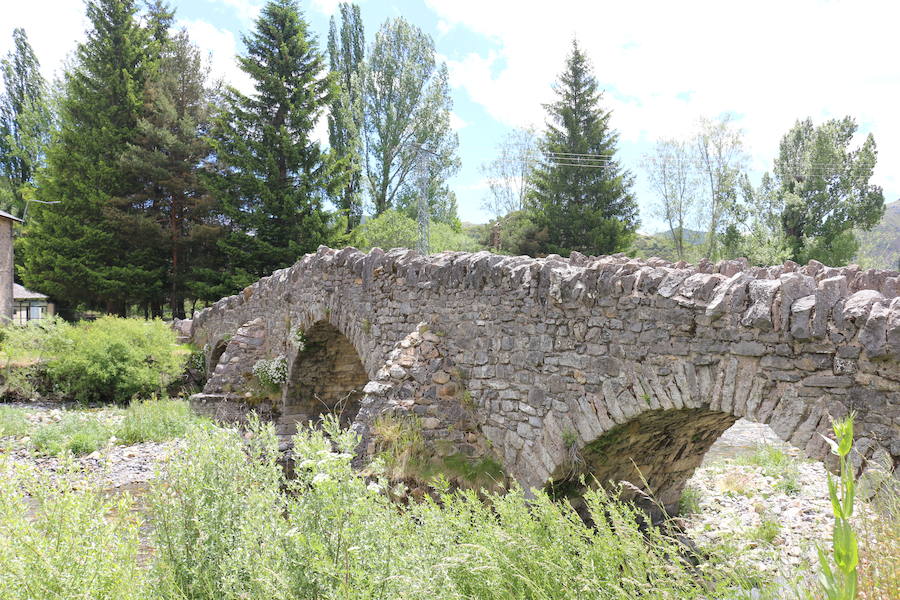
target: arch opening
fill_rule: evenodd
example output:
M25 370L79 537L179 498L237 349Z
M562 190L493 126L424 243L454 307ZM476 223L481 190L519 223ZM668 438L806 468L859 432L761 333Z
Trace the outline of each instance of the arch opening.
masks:
M222 339L218 342L213 349L209 357L206 374L206 379L209 379L215 371L221 359L227 348L227 340Z
M626 423L618 425L579 449L569 448L566 462L556 469L547 488L552 497L568 499L580 513L584 508L582 498L587 486L599 484L609 489L609 483L629 482L621 488L620 498L634 503L646 511L654 520L661 515L660 505L669 515L677 514L680 497L686 482L701 463L707 451L721 435L735 423L737 417L727 413L701 408L689 409L655 410L644 412ZM581 484L582 477L586 485Z
M329 413L337 415L342 426L347 427L352 423L359 411L364 388L369 379L356 350L348 338L327 321L320 321L303 332L302 343L290 367L284 393L278 432L284 436L292 436L296 431L297 423L316 422Z

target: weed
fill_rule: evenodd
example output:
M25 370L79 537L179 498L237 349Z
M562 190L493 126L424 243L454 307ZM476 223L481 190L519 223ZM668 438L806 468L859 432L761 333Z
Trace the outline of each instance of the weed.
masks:
M372 324L370 320L368 318L364 318L362 321L362 328L363 332L367 335L371 333Z
M65 413L59 421L36 428L31 437L31 441L37 451L44 455L61 456L70 452L77 456L91 453L105 446L114 435L114 428L105 422L101 422L96 416L88 413L72 411Z

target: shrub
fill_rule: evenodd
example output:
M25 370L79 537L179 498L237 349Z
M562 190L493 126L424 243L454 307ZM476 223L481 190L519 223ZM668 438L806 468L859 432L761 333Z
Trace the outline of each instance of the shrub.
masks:
M695 487L687 486L683 490L679 502L679 510L680 514L685 515L695 514L700 512L700 505L701 493L699 489Z
M127 495L111 498L97 489L76 489L62 481L53 484L49 475L29 476L13 470L8 463L5 468L0 456L0 599L50 598L61 600L75 599L129 600L149 597L143 591L143 578L138 561L138 536L139 522L135 519L131 502Z
M81 402L112 401L123 403L135 396L161 391L181 373L185 357L175 352L177 345L174 331L160 320L148 321L110 317L104 317L94 322L66 328L53 349L54 356L47 364L47 374L63 394Z
M146 401L133 401L125 412L125 416L115 435L119 442L123 444L132 444L149 441L161 441L184 436L191 425L205 421L194 415L186 401L165 399L158 400L154 398Z

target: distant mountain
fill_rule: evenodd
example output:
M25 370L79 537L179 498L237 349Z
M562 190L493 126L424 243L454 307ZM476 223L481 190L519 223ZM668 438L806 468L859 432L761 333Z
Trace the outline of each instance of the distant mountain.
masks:
M885 213L879 224L870 231L856 231L857 238L860 243L860 248L854 261L864 267L896 270L900 269L900 199L885 206Z

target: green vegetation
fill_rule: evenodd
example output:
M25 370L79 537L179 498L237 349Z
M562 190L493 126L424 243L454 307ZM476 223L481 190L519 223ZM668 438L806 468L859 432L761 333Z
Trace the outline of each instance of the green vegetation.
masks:
M48 456L83 455L91 453L111 444L127 445L150 441L163 441L183 436L191 426L203 424L208 421L193 414L187 402L180 400L152 400L135 401L127 409L77 410L65 411L58 421L33 425L25 418L26 410L0 406L0 436L30 436L29 445L37 453Z
M176 340L174 331L162 321L148 321L104 317L96 321L63 328L46 366L47 375L62 395L83 402L125 402L136 396L146 396L164 391L167 385L182 372L185 357L175 352Z
M765 475L776 480L775 488L789 495L800 493L799 472L797 465L797 459L793 458L782 449L769 444L764 444L757 447L752 455L738 459L736 463L751 465L760 467Z
M22 436L27 434L30 430L31 426L25 415L25 411L21 409L0 405L0 437L13 436Z
M366 252L375 246L386 250L397 247L414 248L418 237L418 226L415 220L399 210L387 210L377 217L366 221L353 232L351 243ZM478 243L464 233L445 223L431 221L429 228L429 246L431 252L439 252L447 250L475 252L480 249Z
M779 521L769 516L762 515L760 524L754 528L751 535L755 539L768 544L771 544L781 531L781 525Z
M700 506L701 492L696 487L686 486L683 490L679 502L679 513L682 515L689 515L697 513L700 511Z
M89 491L43 488L15 473L0 479L0 586L6 597L42 597L44 587L67 581L59 597L216 599L309 598L359 599L368 598L451 599L478 598L693 598L738 597L746 583L725 568L703 575L682 558L680 545L657 530L641 531L637 510L615 502L599 491L590 492L586 501L595 524L589 528L567 504L551 502L541 491L529 501L519 489L503 495L488 494L487 503L472 492L436 491L438 497L398 508L383 492L388 480L368 480L356 473L350 465L357 438L329 420L324 424L328 434L304 429L295 438L296 479L286 480L278 463L277 439L271 426L251 425L251 436L214 428L191 428L185 451L171 459L164 479L152 487L149 513L152 554L146 558L146 568L138 570L138 521L130 514L127 498L117 503ZM26 512L19 489L45 489L35 520L21 519Z
M840 464L840 475L836 482L829 472L828 481L828 489L834 516L832 553L830 557L823 548L819 547L819 556L821 572L820 582L828 600L854 600L858 593L858 576L857 567L859 559L857 538L851 522L856 494L856 484L853 468L848 461L853 444L853 414L848 417L832 422L835 440L824 438L829 444L833 453L838 456Z
M138 530L140 523L133 513L129 495L111 496L92 488L73 487L70 483L59 479L55 484L48 476L31 476L11 468L0 460L0 597L5 599L50 598L72 600L91 598L128 600L146 598L144 574L139 565L138 556L139 545Z

